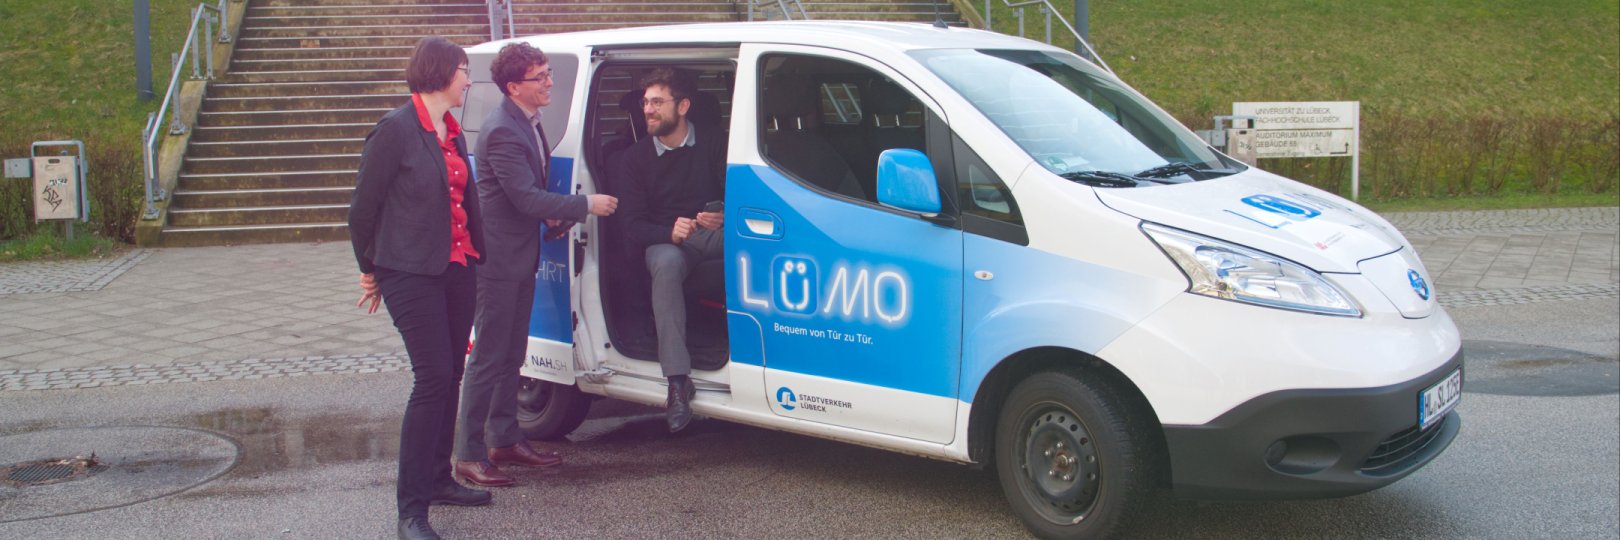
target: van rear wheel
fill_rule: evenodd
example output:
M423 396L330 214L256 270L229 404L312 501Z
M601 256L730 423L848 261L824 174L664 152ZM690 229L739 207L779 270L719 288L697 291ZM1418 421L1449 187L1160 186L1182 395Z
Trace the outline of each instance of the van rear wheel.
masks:
M589 409L590 397L573 386L568 386L523 376L517 394L517 422L529 440L554 440L563 438L577 428L583 421Z
M1107 538L1152 489L1144 462L1146 438L1131 430L1124 404L1106 384L1071 371L1046 371L1019 382L1003 404L996 429L995 464L1002 488L1015 513L1032 533L1041 538Z

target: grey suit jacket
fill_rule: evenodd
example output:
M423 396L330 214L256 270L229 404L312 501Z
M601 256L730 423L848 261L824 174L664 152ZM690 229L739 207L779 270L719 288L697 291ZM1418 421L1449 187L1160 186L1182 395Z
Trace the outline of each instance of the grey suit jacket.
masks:
M423 129L413 103L409 102L384 115L367 136L348 215L349 233L360 272L371 273L379 266L418 274L439 275L448 266L451 247L451 207L445 159L434 132ZM469 186L462 205L468 216L468 227L474 247L481 254L487 254L480 228L480 207ZM465 135L456 137L457 152L466 160Z
M521 108L507 98L502 98L500 107L493 109L484 121L476 146L477 191L483 220L484 261L479 276L507 280L533 279L538 268L542 226L545 219L556 219L574 222L583 221L588 214L589 202L585 195L563 195L549 192L541 173L549 156L549 149L542 150L540 141Z

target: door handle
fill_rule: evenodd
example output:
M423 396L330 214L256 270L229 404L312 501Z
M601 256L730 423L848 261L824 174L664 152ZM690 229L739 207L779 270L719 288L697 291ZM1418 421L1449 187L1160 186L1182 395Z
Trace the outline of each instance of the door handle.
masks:
M738 229L741 235L751 237L776 240L782 238L784 232L780 218L773 213L765 210L750 208L742 208L739 214L743 221L743 226Z

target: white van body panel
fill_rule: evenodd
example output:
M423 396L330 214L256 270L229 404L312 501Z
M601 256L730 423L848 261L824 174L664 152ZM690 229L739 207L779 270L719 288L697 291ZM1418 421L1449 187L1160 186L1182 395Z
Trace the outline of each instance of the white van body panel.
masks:
M1140 189L1099 190L1099 196L1108 206L1132 216L1246 246L1284 257L1321 272L1356 273L1359 261L1391 253L1409 245L1388 221L1331 193L1254 168L1231 176L1207 181Z

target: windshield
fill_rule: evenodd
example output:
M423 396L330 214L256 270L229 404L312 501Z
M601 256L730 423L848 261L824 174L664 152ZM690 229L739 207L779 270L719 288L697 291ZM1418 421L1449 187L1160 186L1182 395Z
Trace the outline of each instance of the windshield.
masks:
M1127 187L1199 180L1230 174L1243 166L1220 156L1167 115L1113 77L1073 55L1031 50L961 50L920 50L911 54L970 102L1041 165L1055 174L1102 187Z

